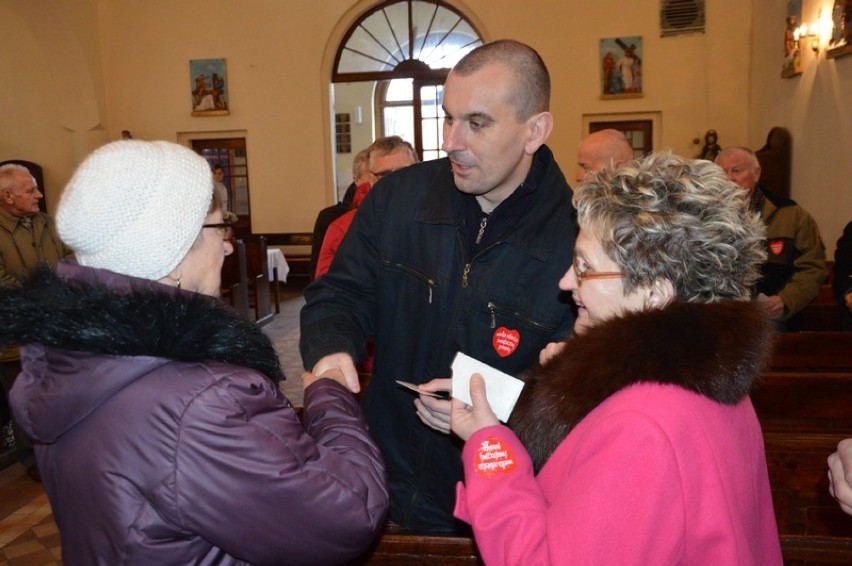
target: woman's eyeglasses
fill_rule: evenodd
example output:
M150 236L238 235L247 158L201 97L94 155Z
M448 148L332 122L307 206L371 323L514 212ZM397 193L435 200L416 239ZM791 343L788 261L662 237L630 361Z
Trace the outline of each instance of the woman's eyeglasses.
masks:
M206 224L202 225L202 228L211 228L216 229L220 237L224 240L229 240L233 239L234 232L233 225L229 223L215 223L213 224Z
M575 273L575 277L577 278L578 286L582 284L584 280L605 279L623 278L623 273L619 272L594 272L587 269L580 270L576 256L573 261L573 266Z

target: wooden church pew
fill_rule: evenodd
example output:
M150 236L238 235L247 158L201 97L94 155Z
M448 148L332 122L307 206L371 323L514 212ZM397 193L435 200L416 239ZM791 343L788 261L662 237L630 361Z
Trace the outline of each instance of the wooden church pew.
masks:
M852 371L852 332L812 331L781 333L777 336L774 351L767 368L771 371Z
M243 240L237 239L232 242L235 251L226 257L223 263L221 279L221 289L222 299L230 304L242 315L249 320L255 320L249 306L248 293L248 283L245 245Z
M256 324L263 325L273 320L275 305L271 304L273 294L268 275L269 271L268 266L267 241L264 236L246 237L245 244L245 249L249 298L249 304L254 310Z
M770 483L785 565L852 564L852 517L845 514L829 493L826 460L829 454L834 451L838 442L847 435L839 434L765 432L764 434Z

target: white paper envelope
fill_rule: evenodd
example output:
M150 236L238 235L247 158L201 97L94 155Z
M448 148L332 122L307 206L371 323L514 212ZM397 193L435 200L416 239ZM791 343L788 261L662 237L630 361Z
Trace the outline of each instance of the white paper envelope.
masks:
M507 422L523 388L524 382L512 376L498 370L463 353L458 351L452 364L452 396L469 405L471 404L470 391L470 378L472 374L479 373L484 377L487 399L492 409L500 421Z

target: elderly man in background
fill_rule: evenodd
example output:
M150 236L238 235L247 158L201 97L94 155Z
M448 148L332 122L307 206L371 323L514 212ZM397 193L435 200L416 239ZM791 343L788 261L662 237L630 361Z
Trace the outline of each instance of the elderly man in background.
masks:
M762 301L768 313L777 321L780 330L789 331L801 330L802 322L799 313L817 294L828 273L825 252L818 226L810 214L793 200L777 196L763 189L759 183L761 168L754 152L744 147L733 147L721 150L715 161L724 171L729 179L750 193L752 211L759 212L767 228L767 246L768 258L762 269L762 277L755 289L758 300Z
M358 208L375 183L385 176L395 171L418 162L417 154L411 144L398 136L389 136L376 139L367 150L367 160L369 181L358 185L352 203L352 208L329 224L324 237L318 258L314 277L320 277L327 272L336 253L353 220Z
M58 260L70 254L70 250L63 244L56 234L53 219L39 210L39 202L43 196L34 177L26 167L16 164L0 165L0 286L19 286L24 278L43 262L54 269ZM6 396L21 368L18 348L0 349L0 380L3 390L2 404L6 404ZM13 422L19 461L26 467L28 475L36 480L40 479L30 440Z
M576 181L581 184L588 175L598 172L608 166L617 167L623 163L634 158L634 152L632 147L623 132L613 129L605 129L590 134L581 141L578 147L577 159L578 169Z

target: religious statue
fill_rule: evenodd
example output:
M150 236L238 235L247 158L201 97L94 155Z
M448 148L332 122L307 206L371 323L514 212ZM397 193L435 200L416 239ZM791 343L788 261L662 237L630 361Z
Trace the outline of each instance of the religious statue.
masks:
M852 16L852 0L835 0L832 12L832 20L833 24L832 33L829 44L835 46L843 45L850 42L850 16Z
M698 158L710 161L714 161L719 152L723 149L721 147L717 142L717 132L712 129L707 131L705 138L705 143Z

